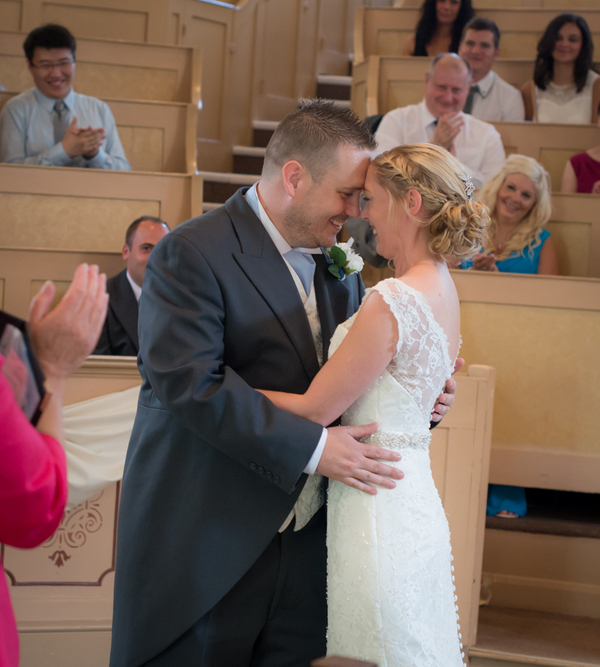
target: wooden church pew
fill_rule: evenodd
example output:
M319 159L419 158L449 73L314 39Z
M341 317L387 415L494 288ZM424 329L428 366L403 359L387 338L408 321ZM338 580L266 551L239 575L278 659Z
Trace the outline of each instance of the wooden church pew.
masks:
M125 154L134 171L168 172L173 173L194 173L196 169L196 135L198 110L196 105L177 102L130 101L104 99L112 111ZM0 91L0 109L14 94Z
M200 51L194 48L174 46L142 44L131 42L82 38L77 40L75 88L77 92L105 99L144 100L191 103L197 106L200 100ZM33 86L22 47L26 34L22 33L0 32L0 79L8 92L19 93Z
M413 34L420 15L419 10L414 8L402 8L358 7L355 14L354 51L355 62L360 63L370 55L401 55L405 40ZM498 25L502 35L501 44L503 58L534 58L538 42L549 22L556 16L563 12L559 9L524 9L503 8L501 9L484 9L476 10L475 15L491 19ZM593 39L597 42L600 35L600 9L576 11L588 22Z
M183 221L202 212L202 177L194 175L128 172L0 164L0 206L3 213L0 219L0 308L21 317L27 317L30 298L47 278L57 281L59 297L65 291L76 267L82 261L97 263L110 276L122 269L121 251L127 226L140 215L158 216L167 221L172 228Z

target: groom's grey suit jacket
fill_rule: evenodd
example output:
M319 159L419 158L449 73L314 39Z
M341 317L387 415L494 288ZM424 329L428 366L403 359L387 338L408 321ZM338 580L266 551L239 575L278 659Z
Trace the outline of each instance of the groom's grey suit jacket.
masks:
M157 245L149 258L140 305L140 367L143 383L125 467L119 522L111 667L131 667L143 663L169 646L222 598L265 550L292 508L307 478L303 472L320 438L322 427L278 409L252 387L298 393L304 392L319 369L312 335L300 296L284 260L244 198L242 188L220 208L178 226ZM325 257L316 256L315 288L326 353L334 328L357 310L365 289L357 273L340 282L328 272Z

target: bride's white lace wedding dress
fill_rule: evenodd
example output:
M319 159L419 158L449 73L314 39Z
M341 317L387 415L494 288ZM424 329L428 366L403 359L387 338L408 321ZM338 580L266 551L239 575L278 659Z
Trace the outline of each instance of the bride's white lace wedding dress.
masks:
M388 279L375 286L398 321L399 338L396 356L381 376L342 416L344 426L379 422L379 429L367 442L400 451L403 459L396 465L406 474L393 490L379 489L377 496L371 496L338 482L330 482L328 496L328 653L370 660L382 667L458 667L463 665L459 631L448 523L431 474L428 448L430 415L436 399L453 370L453 362L449 357L447 336L436 321L423 295L398 279ZM335 351L352 325L355 316L338 327L332 339L330 353Z

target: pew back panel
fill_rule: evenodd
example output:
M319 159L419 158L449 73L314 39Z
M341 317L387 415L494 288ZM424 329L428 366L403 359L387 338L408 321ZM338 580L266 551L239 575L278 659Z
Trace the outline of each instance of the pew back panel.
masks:
M193 104L158 102L114 100L104 99L113 113L124 152L134 171L168 172L173 173L194 173L196 169L196 143L197 109ZM0 109L14 94L0 91Z
M452 273L460 296L463 344L461 355L470 363L494 364L497 374L490 482L580 491L596 492L600 490L597 473L600 468L600 450L598 446L595 406L599 399L600 360L595 352L600 344L600 279L494 274L457 271ZM561 478L557 473L558 463L568 462L570 467ZM525 467L515 468L516 454ZM500 467L496 475L495 460Z
M193 77L199 77L198 61L200 57L198 49L184 47L143 44L95 39L79 39L77 43L77 57L75 87L78 92L101 98L199 103L200 82ZM6 89L14 93L22 92L32 86L32 81L22 49L22 44L26 34L20 33L0 32L0 76Z
M571 156L600 144L600 129L595 125L577 125L522 123L499 123L493 123L500 134L507 153L520 153L534 158L542 163L551 176L553 191L560 191L563 171L566 163Z
M201 214L202 193L202 178L195 175L156 174L16 165L0 165L0 204L4 211L0 223L0 250L4 256L0 269L0 277L3 281L3 300L5 309L21 317L27 316L32 281L50 279L69 281L76 265L82 261L96 261L110 276L122 269L122 263L119 259L127 226L140 215L152 215L162 217L173 227L192 216Z
M358 63L370 55L401 55L403 46L407 38L413 34L419 18L419 10L414 8L371 8L361 7L356 10L355 40L354 49L355 59ZM503 7L502 9L477 9L475 13L479 16L492 19L498 26L502 35L502 48L503 56L509 58L535 58L537 44L547 24L556 16L562 12L558 9L529 8L513 9ZM600 35L600 11L593 9L577 12L587 20L595 42Z

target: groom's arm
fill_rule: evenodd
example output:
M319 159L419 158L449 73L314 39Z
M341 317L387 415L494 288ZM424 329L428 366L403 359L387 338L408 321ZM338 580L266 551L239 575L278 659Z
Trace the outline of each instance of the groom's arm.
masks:
M145 372L159 403L202 440L256 473L289 493L293 490L319 442L322 432L321 426L276 408L267 398L255 391L231 368L224 364L225 308L224 297L216 277L202 254L189 240L174 232L166 237L153 251L147 266L139 311L140 356Z

